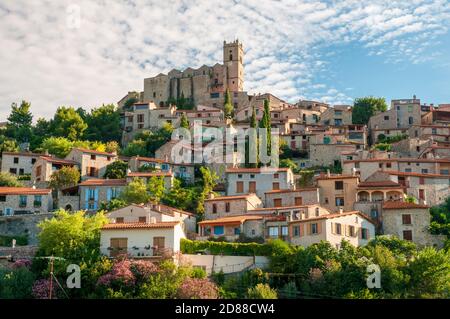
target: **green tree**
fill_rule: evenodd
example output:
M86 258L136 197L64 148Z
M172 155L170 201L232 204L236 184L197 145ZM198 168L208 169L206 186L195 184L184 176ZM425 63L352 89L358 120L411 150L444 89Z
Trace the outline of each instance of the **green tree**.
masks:
M72 141L78 140L82 138L86 129L87 129L87 125L82 118L78 112L72 107L62 107L64 106L58 108L50 125L52 134L61 137L65 137Z
M56 190L60 190L69 187L77 185L80 179L80 173L77 167L63 166L62 168L52 173L50 180L50 187Z
M269 102L268 100L264 100L264 109L263 116L259 124L261 128L265 128L267 133L266 139L267 141L267 154L270 155L271 153L271 124L270 113Z
M36 149L41 146L43 140L49 137L50 137L50 122L43 118L39 118L36 123L36 124L32 129L32 133L33 133L31 141L31 149Z
M146 149L147 144L144 140L140 139L136 139L127 144L127 146L122 150L122 154L126 156L132 157L133 156L147 156L147 147Z
M66 138L62 137L49 137L44 140L41 145L41 148L48 151L48 153L52 154L58 157L63 158L68 155L71 150L73 146L73 143Z
M148 190L150 194L150 199L152 202L159 203L163 197L165 192L165 188L164 179L162 176L152 176L149 181L147 187Z
M183 113L180 120L180 127L184 128L189 129L189 122L185 114Z
M88 140L97 141L107 142L112 141L117 141L121 139L120 117L119 112L114 105L108 104L110 105L104 105L98 108L92 109L90 113L86 117L87 128L85 134L85 135Z
M32 129L32 120L33 116L30 110L31 104L25 101L22 101L19 107L15 102L11 106L11 112L8 118L7 129L7 135L12 138L15 138L19 143L26 142L30 142L32 134L31 127Z
M31 299L32 288L35 278L35 276L27 267L23 266L12 270L0 269L0 299Z
M204 211L204 200L208 198L208 196L212 193L215 186L217 185L218 177L216 173L208 168L204 167L200 167L200 171L202 175L202 191L198 199L196 211L200 216L200 218L202 218Z
M231 99L231 97L229 89L227 89L224 98L224 114L226 119L231 119L233 118L234 108Z
M44 220L38 224L40 231L38 235L39 243L39 251L38 256L50 256L61 257L79 264L83 261L90 261L98 259L100 254L99 248L100 246L100 230L102 226L108 222L108 220L103 213L98 213L90 217L86 215L84 211L70 213L63 210L58 210L55 214L53 218Z
M120 199L124 200L128 204L137 204L146 203L150 200L150 196L147 192L147 186L142 179L135 178L124 188L120 195Z
M11 174L8 172L0 172L0 187L21 187L23 186L21 182L19 182L16 176Z
M276 299L278 298L276 290L272 289L268 284L258 284L254 287L248 289L247 294L247 298L250 299Z
M246 142L246 155L245 153L247 167L251 167L256 168L258 165L258 143L257 132L253 137L249 136L249 138ZM254 106L252 109L252 114L250 120L250 128L251 128L256 130L258 126L256 116L256 111ZM250 145L252 145L255 147L256 155L255 153L256 163L250 163Z
M282 159L281 161L280 159L279 167L290 168L293 172L297 172L298 170L298 166L293 160L289 159Z
M107 166L105 170L104 178L115 179L121 179L126 177L128 168L128 164L126 162L119 160L117 160Z
M10 139L4 136L0 136L0 151L1 153L6 152L18 152L19 150L16 140L12 139Z
M354 105L352 111L352 124L368 124L369 119L377 112L383 112L387 110L387 106L385 98L378 98L371 96L368 97L358 98L354 100Z
M133 97L128 99L127 99L124 104L123 107L124 110L130 110L133 105L134 104L138 102L138 99Z

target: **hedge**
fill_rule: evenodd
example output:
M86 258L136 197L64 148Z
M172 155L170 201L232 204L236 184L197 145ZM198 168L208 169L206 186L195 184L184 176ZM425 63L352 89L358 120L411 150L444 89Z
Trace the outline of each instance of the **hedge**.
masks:
M221 255L248 256L267 256L271 255L272 250L272 246L269 244L247 243L224 242L202 241L194 241L185 239L181 239L181 252L187 254L195 254L201 251L206 251L210 254L215 255Z
M16 239L16 245L21 246L29 245L28 244L28 239L27 235L14 236L10 236L0 235L0 247L2 246L7 247L11 247L12 245L12 240L15 239Z

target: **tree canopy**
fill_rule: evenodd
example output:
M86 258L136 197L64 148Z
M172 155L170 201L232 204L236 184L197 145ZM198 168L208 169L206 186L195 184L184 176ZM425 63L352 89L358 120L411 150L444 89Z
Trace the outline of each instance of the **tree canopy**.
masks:
M385 99L381 97L377 98L377 97L370 96L368 97L358 98L354 100L354 105L352 111L352 124L368 124L370 117L374 115L377 112L383 112L387 110L387 105Z

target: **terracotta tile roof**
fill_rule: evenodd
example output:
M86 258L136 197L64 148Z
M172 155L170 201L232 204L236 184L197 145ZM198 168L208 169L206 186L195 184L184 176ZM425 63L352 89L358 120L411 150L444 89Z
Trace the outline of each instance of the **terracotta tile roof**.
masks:
M215 201L232 200L240 200L247 199L250 197L257 196L254 194L246 194L244 195L227 196L223 196L207 199L204 200L207 201Z
M317 191L318 187L303 187L305 188L300 188L293 190L288 189L278 190L273 190L265 192L265 194L269 194L286 193L294 193L306 191Z
M180 223L177 221L175 222L169 222L147 223L115 223L105 224L102 228L102 230L112 230L129 229L143 229L164 228L172 228L178 224Z
M425 208L423 209L429 208L429 206L421 204L412 203L399 201L385 201L383 205L383 209L408 209L421 208Z
M4 151L3 153L2 151L2 157L3 155L20 156L25 156L34 157L38 157L43 155L42 153L38 153L24 152L8 152Z
M427 163L433 163L437 162L446 163L450 163L450 159L433 159L403 158L392 158L388 159L384 158L385 159L377 158L370 158L372 159L368 159L348 160L344 160L344 164L347 163L368 162L407 162L422 163L420 162Z
M277 211L284 210L299 209L301 208L316 207L320 205L316 204L312 204L310 205L299 205L287 206L273 207L257 208L252 210L252 212L255 211L255 212L266 211ZM328 210L324 208L322 208L325 210Z
M317 177L315 178L318 180L337 179L347 179L360 178L357 176L350 175L346 175L336 174L337 175L332 174L329 176L325 174L324 175L320 175Z
M237 215L235 216L225 217L212 220L205 220L198 223L200 225L221 224L226 224L231 223L235 224L244 222L248 220L262 220L264 216L248 215Z
M42 159L51 163L66 165L77 165L78 163L74 161L70 160L62 159L50 156L40 156Z
M358 184L358 188L369 188L373 187L390 188L399 188L404 187L398 183L395 182L390 180L386 180L384 181L371 181L361 182Z
M144 157L138 156L137 156L133 157L133 158L139 161L148 162L165 163L169 163L164 160L156 158Z
M170 172L132 172L128 173L127 177L146 177L161 176L168 177L174 175Z
M89 179L80 183L79 186L126 186L127 184L126 179Z
M431 178L450 178L450 175L435 174L429 173L426 174L422 173L409 172L391 171L382 171L391 175L402 176L420 177Z
M272 171L276 173L277 172L286 172L290 170L289 168L267 168L267 170L265 170L261 168L227 168L226 171L226 173L259 173L272 172Z
M46 195L50 194L52 190L50 189L43 189L35 188L37 189L25 187L0 187L0 195Z
M78 150L84 153L86 153L100 155L115 157L118 155L114 153L103 152L101 151L91 150L83 148L75 148L73 149Z

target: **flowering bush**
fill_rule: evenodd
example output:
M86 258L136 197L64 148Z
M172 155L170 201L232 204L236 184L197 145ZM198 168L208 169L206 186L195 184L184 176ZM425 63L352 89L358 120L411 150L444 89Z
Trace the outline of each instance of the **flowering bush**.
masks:
M32 289L32 296L37 299L49 299L50 287L50 280L48 279L41 279L34 282ZM55 282L53 282L52 291L52 299L57 299L56 288L57 288Z
M179 287L177 293L177 297L181 299L218 299L218 287L212 282L208 279L186 278Z
M135 260L131 262L131 270L134 275L136 279L136 281L140 281L145 279L149 277L151 275L156 273L160 270L159 269L156 265L151 262L142 260Z
M23 267L30 268L32 264L31 260L27 259L19 259L15 261L12 267L13 269L17 269Z
M123 259L116 262L113 266L110 272L102 276L98 280L97 285L102 286L109 286L114 283L128 285L132 285L135 281L135 277L133 273L130 268L132 263L127 259Z

